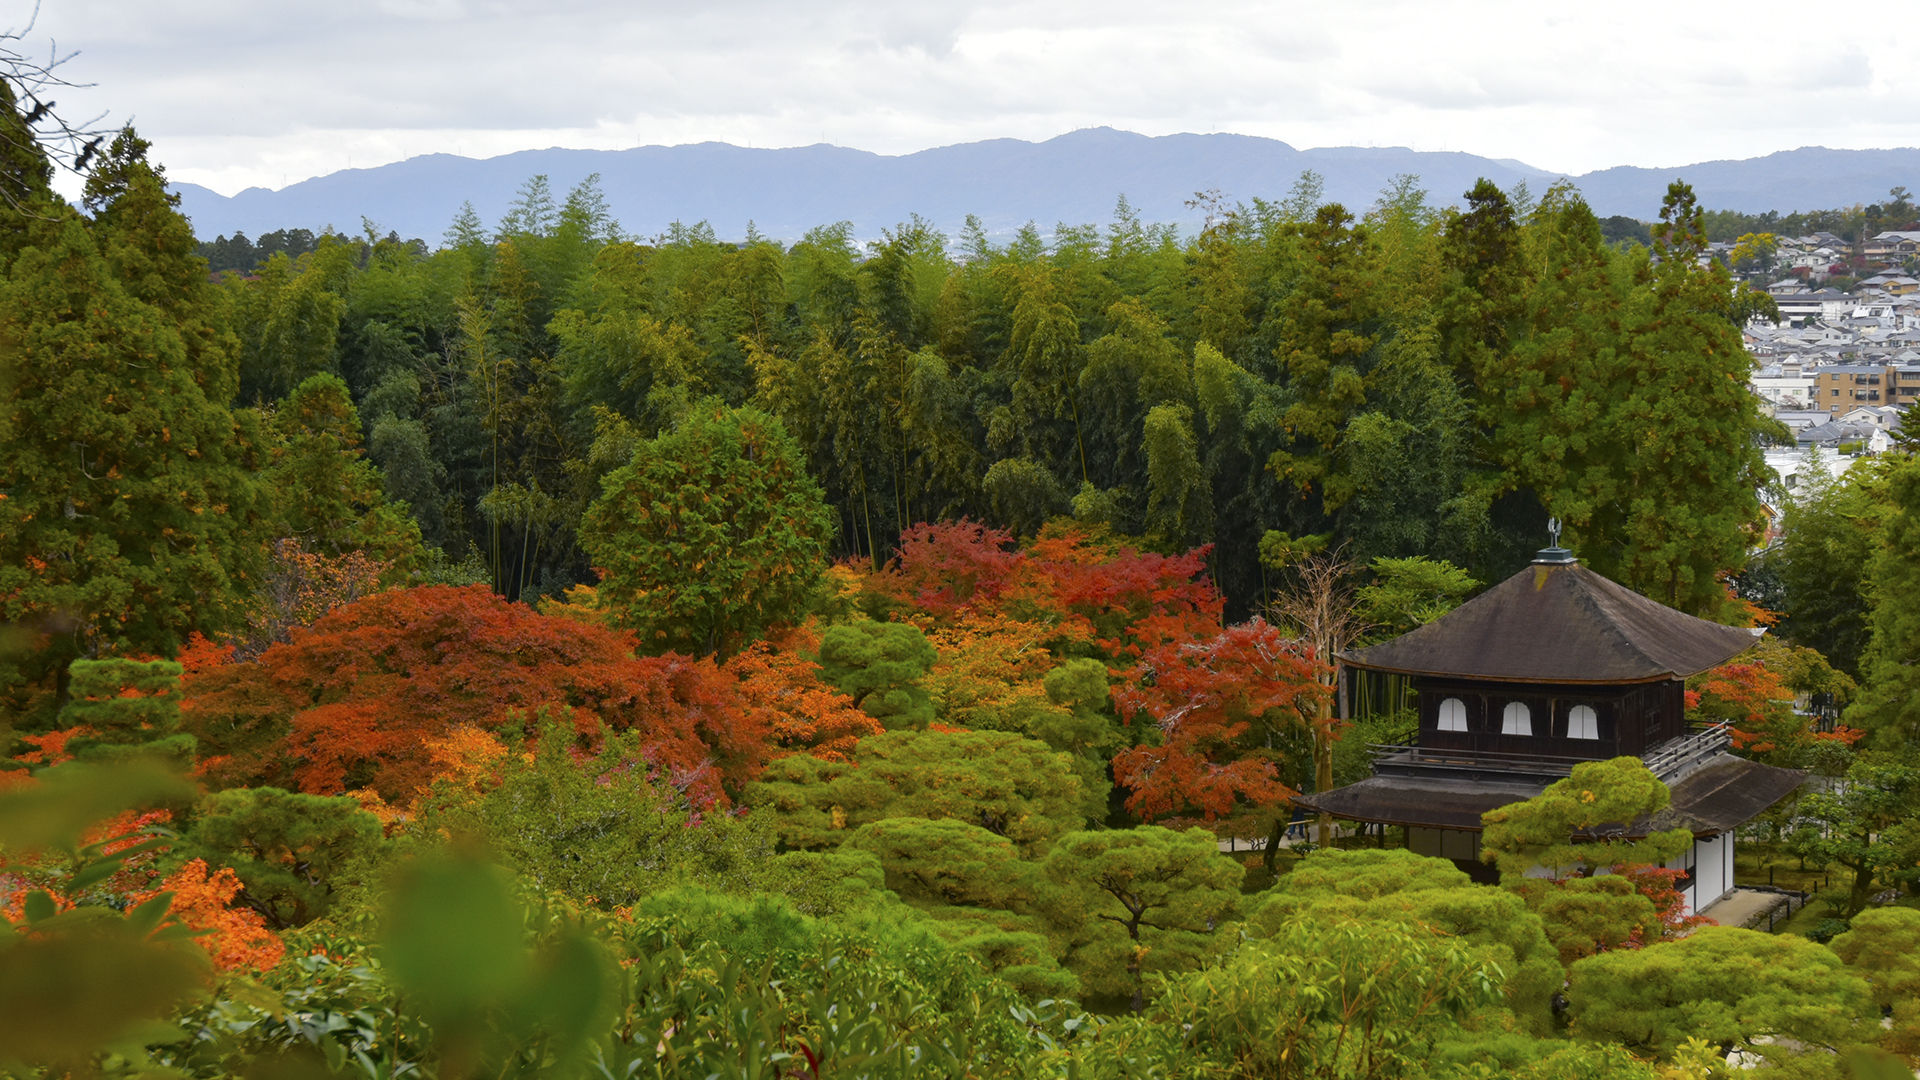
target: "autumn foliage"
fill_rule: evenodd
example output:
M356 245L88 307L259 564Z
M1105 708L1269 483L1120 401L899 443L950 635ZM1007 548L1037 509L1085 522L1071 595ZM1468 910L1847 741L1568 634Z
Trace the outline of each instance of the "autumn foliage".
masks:
M1795 708L1801 695L1823 694L1843 704L1855 689L1852 679L1830 667L1817 652L1768 637L1736 660L1716 667L1687 680L1686 708L1694 721L1727 722L1734 748L1758 755L1786 756L1784 763L1798 765L1797 755L1813 744L1825 741L1850 745L1862 737L1862 731L1835 724L1831 730L1818 730L1814 722Z
M1209 820L1232 813L1237 806L1272 806L1295 793L1280 781L1275 758L1261 749L1262 735L1277 728L1307 725L1324 690L1315 677L1319 666L1304 643L1289 638L1262 619L1224 629L1207 640L1166 642L1149 649L1113 696L1124 720L1153 725L1159 739L1121 752L1113 761L1115 779L1132 790L1127 807L1147 820L1179 814L1197 814Z
M630 634L537 613L479 588L431 586L382 592L335 610L250 664L218 665L189 678L185 713L197 731L244 723L285 725L277 744L255 752L263 768L277 748L290 757L292 778L301 790L322 795L369 787L389 802L404 803L429 782L435 772L428 740L445 738L460 723L494 732L545 707L569 709L585 739L601 728L640 733L643 750L656 773L702 805L725 799L756 770L769 751L765 712L744 707L737 681L708 660L678 656L636 657Z
M818 666L806 657L818 651L818 639L803 629L787 632L779 642L760 641L725 661L723 672L735 679L742 706L771 737L773 756L804 751L828 760L844 760L860 738L881 733L884 729L877 719L855 706L851 697L820 679Z
M1140 551L1101 530L1070 523L1050 523L1025 550L1014 550L1011 532L966 521L915 525L903 535L900 550L885 572L874 576L869 588L938 626L952 625L967 616L1000 615L1015 621L1049 627L1048 644L1058 654L1095 654L1115 662L1135 658L1156 644L1207 637L1219 629L1223 600L1207 574L1208 547L1173 556Z
M243 886L231 867L210 873L205 860L192 859L153 889L130 897L133 906L164 892L173 893L169 914L203 934L197 939L220 971L264 971L277 966L284 954L284 945L255 911L228 906Z

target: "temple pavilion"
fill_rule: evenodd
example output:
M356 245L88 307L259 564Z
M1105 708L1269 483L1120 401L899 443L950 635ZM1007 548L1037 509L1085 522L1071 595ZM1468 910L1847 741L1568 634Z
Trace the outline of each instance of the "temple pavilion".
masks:
M1691 911L1702 910L1734 888L1734 830L1794 791L1806 774L1732 757L1725 724L1691 729L1684 715L1684 679L1730 660L1753 645L1761 631L1720 625L1663 606L1579 565L1570 552L1556 546L1541 551L1532 565L1435 621L1385 643L1339 654L1348 668L1405 676L1418 703L1418 734L1398 744L1375 747L1372 776L1352 785L1295 798L1300 807L1346 820L1404 827L1412 851L1454 860L1479 880L1490 880L1491 868L1479 862L1482 813L1533 796L1583 761L1637 755L1670 788L1671 806L1651 819L1621 825L1622 837L1686 826L1696 837L1690 852L1668 866L1685 872L1679 883Z

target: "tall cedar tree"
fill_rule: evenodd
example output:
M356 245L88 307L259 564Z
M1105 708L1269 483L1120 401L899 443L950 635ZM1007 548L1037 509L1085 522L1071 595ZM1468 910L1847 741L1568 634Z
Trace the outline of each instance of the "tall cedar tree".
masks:
M114 139L85 186L89 220L41 188L24 210L0 207L6 246L0 252L0 619L33 624L50 637L41 670L63 669L70 658L133 653L172 655L192 631L227 631L245 622L243 597L257 562L255 487L245 468L246 433L227 406L238 388L230 340L213 325L204 261L195 256L193 234L131 128ZM20 118L11 102L0 102L0 123L18 129Z
M1551 191L1536 214L1532 246L1542 271L1525 298L1524 325L1508 353L1480 350L1473 375L1479 385L1483 424L1490 430L1494 461L1503 471L1503 487L1533 490L1543 506L1567 525L1567 539L1590 564L1617 563L1624 539L1607 517L1608 509L1624 501L1634 447L1622 443L1615 411L1634 396L1639 377L1624 352L1626 284L1591 212L1578 197L1558 189Z
M1868 729L1875 745L1893 751L1910 752L1920 740L1920 642L1920 605L1914 602L1920 585L1920 466L1920 458L1908 458L1896 466L1888 478L1887 492L1894 511L1885 525L1883 543L1874 560L1871 638L1862 663L1865 688L1846 715L1848 724Z
M1732 286L1722 263L1708 260L1702 215L1689 185L1673 183L1653 232L1658 265L1642 262L1636 269L1636 289L1623 346L1632 374L1632 392L1615 403L1610 426L1618 445L1629 449L1619 499L1596 514L1604 539L1590 561L1594 568L1663 603L1707 618L1734 615L1720 575L1741 568L1763 514L1758 495L1771 476L1761 449L1761 436L1775 424L1759 415L1759 400L1746 385L1752 362L1728 313Z
M1303 497L1317 491L1325 512L1336 512L1355 492L1342 454L1345 423L1366 404L1371 372L1371 352L1378 341L1379 294L1372 280L1377 271L1365 228L1354 224L1352 215L1336 203L1319 208L1312 221L1288 228L1301 250L1292 291L1277 305L1281 339L1275 354L1286 374L1291 401L1280 418L1291 448L1275 449L1266 465L1282 483L1298 488Z
M420 529L404 508L387 502L379 469L366 459L360 447L362 426L347 385L335 375L319 374L307 378L275 409L270 427L277 439L265 477L276 506L277 525L288 535L323 553L337 555L359 550L378 560L406 567L419 547Z
M1871 602L1873 561L1879 545L1876 530L1880 516L1874 493L1860 481L1868 469L1839 478L1834 475L1825 455L1813 450L1799 487L1783 509L1780 542L1766 556L1767 565L1776 571L1785 594L1780 634L1797 643L1818 650L1833 666L1854 676L1862 675L1864 657L1871 638L1875 605Z

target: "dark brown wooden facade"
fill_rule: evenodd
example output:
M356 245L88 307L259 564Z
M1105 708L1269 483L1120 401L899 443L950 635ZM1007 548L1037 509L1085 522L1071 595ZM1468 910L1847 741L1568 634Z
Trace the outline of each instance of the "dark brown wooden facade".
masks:
M1629 685L1578 685L1498 682L1426 677L1413 680L1421 723L1417 742L1421 747L1467 753L1520 754L1602 761L1624 755L1638 756L1668 740L1685 734L1684 681L1676 679ZM1525 704L1531 724L1530 735L1503 734L1503 716L1509 703ZM1467 731L1442 730L1439 719L1442 702L1457 700L1465 706ZM1579 738L1570 736L1570 716L1578 705L1592 709L1595 715L1595 738Z

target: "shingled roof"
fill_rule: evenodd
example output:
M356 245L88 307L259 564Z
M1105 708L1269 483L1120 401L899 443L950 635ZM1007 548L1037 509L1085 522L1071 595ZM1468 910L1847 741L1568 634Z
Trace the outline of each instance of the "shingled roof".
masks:
M1757 631L1712 623L1659 604L1570 561L1537 562L1437 620L1380 645L1340 653L1340 659L1356 667L1395 673L1530 683L1593 684L1634 683L1689 676L1727 661L1753 645Z

